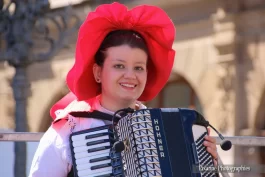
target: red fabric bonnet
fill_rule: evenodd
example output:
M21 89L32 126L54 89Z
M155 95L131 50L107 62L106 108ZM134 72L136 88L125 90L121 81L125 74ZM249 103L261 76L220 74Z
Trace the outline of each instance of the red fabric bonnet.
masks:
M98 6L94 12L90 12L80 28L77 41L75 61L74 65L68 73L66 80L70 90L76 97L78 101L88 100L89 99L96 96L99 89L99 87L94 78L93 73L94 56L105 37L111 31L124 29L133 30L141 34L147 44L150 55L150 59L148 62L148 77L146 86L138 101L148 101L153 99L162 89L168 80L174 63L175 52L172 48L175 36L175 27L168 15L161 9L154 6L144 5L138 6L130 10L128 10L126 6L119 3L113 3L111 4L106 4Z

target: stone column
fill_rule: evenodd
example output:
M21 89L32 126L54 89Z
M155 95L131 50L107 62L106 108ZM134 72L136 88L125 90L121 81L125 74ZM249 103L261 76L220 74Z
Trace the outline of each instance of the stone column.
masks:
M236 126L237 122L235 118L236 88L236 82L235 84L236 76L236 65L235 67L236 59L236 49L237 41L235 21L235 16L227 14L224 9L220 7L217 11L213 18L214 28L215 33L213 37L215 47L218 53L217 63L217 74L219 77L219 86L218 84L219 91L219 100L220 98L218 109L217 111L218 127L217 127L224 136L234 136L236 133ZM218 152L224 164L224 165L228 165L235 164L236 147L232 147L229 151L224 151L219 148ZM235 174L229 174L232 176Z

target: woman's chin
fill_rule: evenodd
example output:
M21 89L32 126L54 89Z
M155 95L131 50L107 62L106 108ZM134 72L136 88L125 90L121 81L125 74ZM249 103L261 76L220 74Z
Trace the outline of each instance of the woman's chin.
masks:
M126 96L121 96L120 98L122 102L131 104L134 103L135 103L135 100L136 102L139 97L135 95L124 95Z

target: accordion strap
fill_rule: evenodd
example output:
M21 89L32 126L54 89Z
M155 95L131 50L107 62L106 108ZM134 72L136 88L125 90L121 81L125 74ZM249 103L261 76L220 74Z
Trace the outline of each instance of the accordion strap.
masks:
M92 112L74 112L68 113L71 115L75 117L90 118L100 119L103 120L112 121L113 117L114 116L103 112L102 112L95 110Z

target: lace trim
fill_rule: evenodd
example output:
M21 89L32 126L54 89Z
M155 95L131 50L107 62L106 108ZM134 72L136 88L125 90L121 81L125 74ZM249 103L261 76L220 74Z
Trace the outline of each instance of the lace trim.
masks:
M69 141L69 137L71 133L72 134L74 131L76 127L77 123L77 122L76 118L72 117L74 116L68 115L68 122L67 122L70 129L70 134L69 134L67 138ZM66 151L66 156L65 154L66 159L68 162L69 163L68 170L70 169L71 170L72 165L73 165L71 152L70 147L70 143L68 140L68 144L67 147L65 151Z

